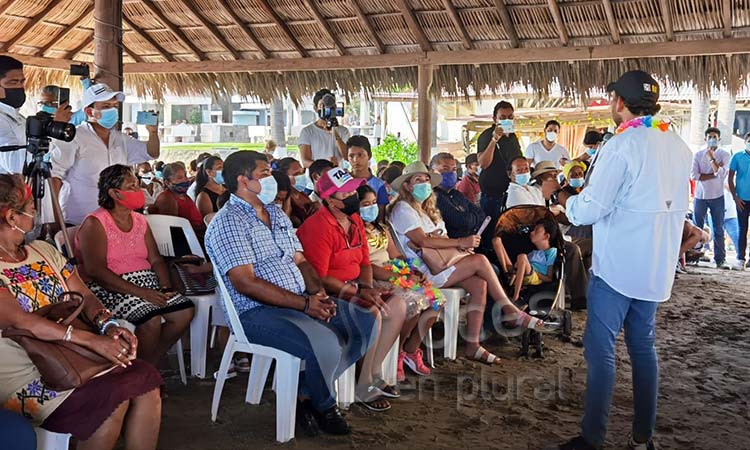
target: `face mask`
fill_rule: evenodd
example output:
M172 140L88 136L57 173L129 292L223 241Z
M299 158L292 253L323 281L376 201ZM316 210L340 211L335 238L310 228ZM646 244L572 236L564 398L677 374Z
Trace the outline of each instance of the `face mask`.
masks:
M158 179L163 179L163 172L161 171L156 171L155 173L155 177Z
M222 170L217 170L215 175L213 178L214 182L223 186L224 182Z
M348 216L350 216L359 211L359 196L356 194L342 200L344 207L340 210Z
M120 204L120 205L132 211L139 210L143 208L145 204L145 197L144 192L140 190L136 191L117 190L117 192L121 198L115 200Z
M251 190L253 192L257 195L259 200L266 205L270 204L274 202L278 193L278 186L276 181L273 176L268 176L257 180L260 184L260 192L255 192Z
M26 100L26 96L24 88L5 88L5 98L0 101L1 102L15 109L20 108L24 104Z
M584 178L571 178L569 181L569 185L574 188L579 188L583 187L584 183Z
M587 147L586 152L590 157L593 157L596 153L597 149L595 148L588 148Z
M426 182L427 183L420 183L413 186L413 190L412 195L418 202L422 202L429 198L432 194L432 188L430 183Z
M119 119L119 113L117 108L109 108L100 111L102 116L98 119L91 119L96 123L105 128L110 129L115 126Z
M391 189L390 188L389 195L390 197L394 197L394 199L397 195L397 192L395 190Z
M525 173L523 174L516 174L515 177L515 182L520 185L524 186L528 184L531 178L530 173Z
M718 147L718 140L714 138L709 138L707 141L708 147L713 148Z
M376 221L379 213L379 209L377 205L372 205L368 206L359 208L360 217L366 222L372 223Z
M297 191L302 192L306 189L308 184L307 175L305 174L295 175L295 182L294 187Z
M192 183L189 181L184 181L186 182L179 183L175 183L170 185L169 188L173 193L180 195L187 193Z
M21 228L17 226L13 226L14 230L18 231L24 235L24 242L27 244L32 242L38 238L41 232L41 226L42 228L41 220L35 215L30 214L23 211L16 210L18 213L26 216L32 218L32 228L28 231L26 231Z
M558 133L554 132L547 132L545 136L547 141L550 142L555 142L558 136Z
M448 172L443 174L442 175L442 180L440 185L443 189L447 190L451 190L455 186L457 182L457 172Z
M139 175L140 180L146 185L150 185L153 181L154 175L150 172Z
M749 153L750 153L750 142L747 142L746 144L745 151Z
M482 171L482 170L481 166L477 168L477 176L481 175Z
M46 105L44 105L41 107L41 111L51 115L53 115L55 114L57 110L55 107Z

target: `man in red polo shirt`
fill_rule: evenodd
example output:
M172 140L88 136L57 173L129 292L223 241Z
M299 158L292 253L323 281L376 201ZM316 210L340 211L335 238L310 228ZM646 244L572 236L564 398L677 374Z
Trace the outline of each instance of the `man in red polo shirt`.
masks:
M398 336L405 320L406 306L403 300L398 297L391 297L391 292L374 287L373 271L369 256L369 250L364 224L359 215L359 198L355 189L365 183L365 179L357 179L341 168L336 167L323 173L317 182L317 191L322 200L323 206L303 223L297 233L304 249L307 261L315 268L327 292L345 300L371 310L376 317L380 330L377 342L364 357L356 391L357 399L367 408L373 411L384 411L390 408L390 404L386 399L380 370L384 358Z

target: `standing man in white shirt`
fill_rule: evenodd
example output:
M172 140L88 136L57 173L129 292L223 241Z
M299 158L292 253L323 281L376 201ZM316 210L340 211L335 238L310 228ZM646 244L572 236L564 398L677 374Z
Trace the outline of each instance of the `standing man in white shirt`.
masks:
M543 139L533 143L528 146L525 152L525 156L529 161L534 166L543 161L552 161L558 170L569 161L570 157L567 149L557 143L561 126L560 123L554 120L549 120L545 126L545 135Z
M84 92L83 100L87 121L77 127L75 139L70 142L55 141L51 156L53 189L60 190L64 181L71 186L70 194L62 207L65 223L80 225L86 216L98 208L98 191L97 182L100 172L111 165L118 164L134 165L159 157L160 147L157 126L146 126L150 136L147 142L136 140L113 128L119 121L118 107L126 96L121 92L111 90L106 84L94 84Z
M706 148L699 151L694 155L691 173L691 179L696 180L696 187L694 203L694 224L702 230L709 210L713 224L723 224L725 212L724 199L724 186L728 172L731 157L728 152L718 147L721 133L718 128L710 127L705 132ZM716 226L714 230L714 257L717 268L730 269L730 267L725 261L726 252L723 226Z
M324 108L323 98L328 95L333 96L333 93L327 89L323 89L314 94L313 103L318 113L319 117L316 121L307 125L301 130L298 142L299 146L301 160L304 167L308 168L315 160L324 159L331 161L336 167L348 158L346 143L350 136L350 132L346 127L340 126L335 126L329 129L325 119L320 118L320 111Z
M688 207L688 185L685 178L691 167L691 151L678 135L669 129L671 124L653 117L660 109L658 84L647 72L630 70L610 85L612 118L618 126L616 134L597 154L597 168L580 194L573 196L564 191L558 191L558 201L566 207L568 220L576 225L593 225L593 265L588 294L588 315L584 340L584 353L588 368L584 415L580 436L556 448L562 450L588 450L601 448L605 441L608 419L616 378L615 353L616 339L623 327L632 365L634 420L627 448L637 450L655 450L653 439L657 410L658 384L658 361L655 346L655 325L657 306L670 298L679 253L684 220Z

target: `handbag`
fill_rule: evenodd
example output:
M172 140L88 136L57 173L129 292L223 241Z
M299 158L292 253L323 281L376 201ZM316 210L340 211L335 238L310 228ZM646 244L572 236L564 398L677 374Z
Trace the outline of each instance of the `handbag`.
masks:
M10 339L17 343L24 349L39 372L43 383L47 388L57 391L63 391L76 388L92 378L107 372L117 366L112 362L90 350L72 342L60 340L54 341L43 340L36 337L33 332L22 328L9 327L2 331L2 337ZM37 310L32 313L65 326L72 325L75 330L81 330L98 334L94 329L79 317L84 305L83 296L76 292L66 292L60 295L58 303L50 304ZM61 299L68 297L67 301Z
M217 284L212 272L202 273L195 273L188 270L188 266L202 266L205 262L202 258L192 255L172 259L169 265L170 271L170 279L174 290L185 296L193 296L211 294L215 292Z
M436 275L459 262L463 258L472 254L470 251L457 248L445 248L441 249L427 248L417 248L410 241L409 245L420 257L427 266L432 274ZM440 235L434 235L431 237L443 237Z

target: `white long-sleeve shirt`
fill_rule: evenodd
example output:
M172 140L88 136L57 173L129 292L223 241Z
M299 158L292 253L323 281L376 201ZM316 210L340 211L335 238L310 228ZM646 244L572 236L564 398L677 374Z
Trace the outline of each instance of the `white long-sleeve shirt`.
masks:
M713 166L707 155L708 149L707 148L697 152L693 157L691 173L691 179L697 181L695 195L695 199L711 200L721 198L724 194L724 185L728 173L731 157L729 153L721 149L715 149L714 156L717 163L720 167L718 171L714 171ZM709 180L700 181L700 176L714 174L716 177Z
M666 301L670 297L686 213L688 209L689 188L688 177L691 167L692 154L680 137L671 131L663 132L658 129L641 127L628 129L612 138L599 152L596 165L588 184L579 195L568 199L566 207L568 220L575 225L593 225L593 273L622 295L635 299L658 302Z
M88 122L77 127L75 139L71 142L53 141L54 147L51 152L52 176L65 181L71 186L70 194L62 206L64 216L67 223L78 225L82 223L86 216L98 208L98 189L97 185L100 172L111 165L118 164L132 165L148 161L152 157L148 154L146 142L136 140L116 130L111 130L108 145L102 141Z
M26 140L25 126L26 120L15 108L0 102L0 146L21 145L26 145ZM25 149L8 152L0 152L0 173L8 174L9 173L22 173L23 167L27 153Z

